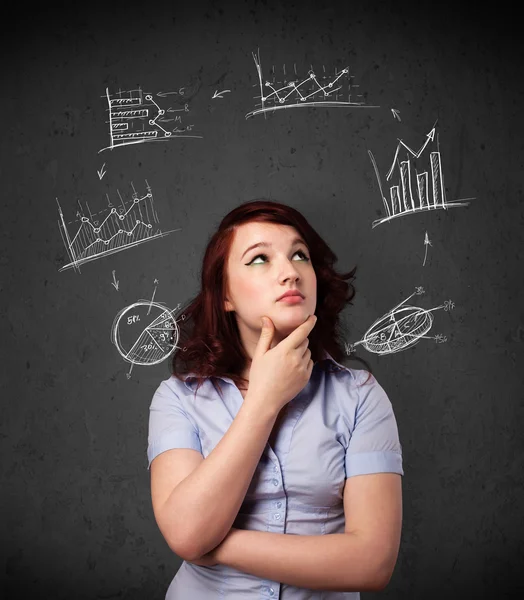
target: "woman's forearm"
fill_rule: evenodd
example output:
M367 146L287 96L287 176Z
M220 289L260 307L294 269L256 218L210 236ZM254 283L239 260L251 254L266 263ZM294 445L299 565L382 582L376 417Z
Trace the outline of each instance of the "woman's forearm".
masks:
M178 539L177 548L184 548L182 558L189 560L193 557L204 554L217 546L227 535L238 513L272 429L278 415L265 408L262 399L254 399L247 394L245 399L228 430L202 463L175 488L161 509L165 526L165 540Z
M234 529L213 552L213 556L219 563L258 577L312 590L335 591L377 591L383 589L388 582L390 575L380 572L377 562L377 552L358 535L349 533L318 535L298 535Z

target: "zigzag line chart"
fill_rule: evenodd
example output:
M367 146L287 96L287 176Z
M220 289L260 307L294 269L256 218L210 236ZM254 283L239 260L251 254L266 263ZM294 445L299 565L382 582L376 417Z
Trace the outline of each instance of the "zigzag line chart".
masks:
M346 107L379 108L379 106L370 105L365 102L364 95L360 93L358 84L353 83L354 76L349 74L349 66L340 69L334 69L334 73L327 73L324 66L321 71L314 70L312 66L306 75L298 76L295 63L293 70L287 73L285 64L283 66L282 79L277 80L274 67L271 76L265 77L263 73L259 54L252 53L259 80L260 96L255 97L260 100L255 109L246 114L246 119L255 115L281 109L304 107Z
M140 197L133 188L133 194L130 201L124 202L120 195L121 203L118 208L109 202L109 206L96 215L92 214L87 204L89 217L82 212L77 214L79 221L73 222L78 224L75 232L71 234L66 223L62 209L57 199L59 215L58 224L70 261L58 270L63 271L72 267L80 273L80 266L86 263L135 246L147 242L166 236L175 230L164 232L158 227L159 221L155 208L151 188L147 184L147 193ZM99 217L100 213L108 213L103 220Z

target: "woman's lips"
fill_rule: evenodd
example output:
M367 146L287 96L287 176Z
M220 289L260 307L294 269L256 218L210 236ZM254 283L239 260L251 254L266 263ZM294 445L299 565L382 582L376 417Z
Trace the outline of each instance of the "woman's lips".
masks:
M290 296L287 296L279 300L279 302L283 302L289 304L296 304L304 302L304 298L298 295L294 295Z

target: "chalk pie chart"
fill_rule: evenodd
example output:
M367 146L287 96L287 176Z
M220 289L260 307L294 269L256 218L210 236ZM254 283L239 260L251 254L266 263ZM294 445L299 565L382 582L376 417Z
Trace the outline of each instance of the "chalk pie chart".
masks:
M125 361L138 365L153 365L161 362L173 353L178 341L179 332L174 315L171 310L161 303L141 300L125 308L118 313L114 320L111 332L111 339Z
M433 316L431 312L422 308L406 305L395 310L394 314L389 313L380 318L369 328L364 337L363 345L369 351L381 354L387 354L404 350L420 341L421 336L425 335L431 328L433 321Z

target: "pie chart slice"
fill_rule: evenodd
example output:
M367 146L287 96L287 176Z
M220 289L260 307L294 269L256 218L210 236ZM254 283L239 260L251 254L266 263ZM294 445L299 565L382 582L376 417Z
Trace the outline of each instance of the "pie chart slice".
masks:
M113 341L123 358L130 363L141 365L154 365L166 359L175 350L178 339L178 331L175 318L169 309L162 304L148 301L140 301L122 310L115 320L113 327ZM144 328L143 323L148 323Z

